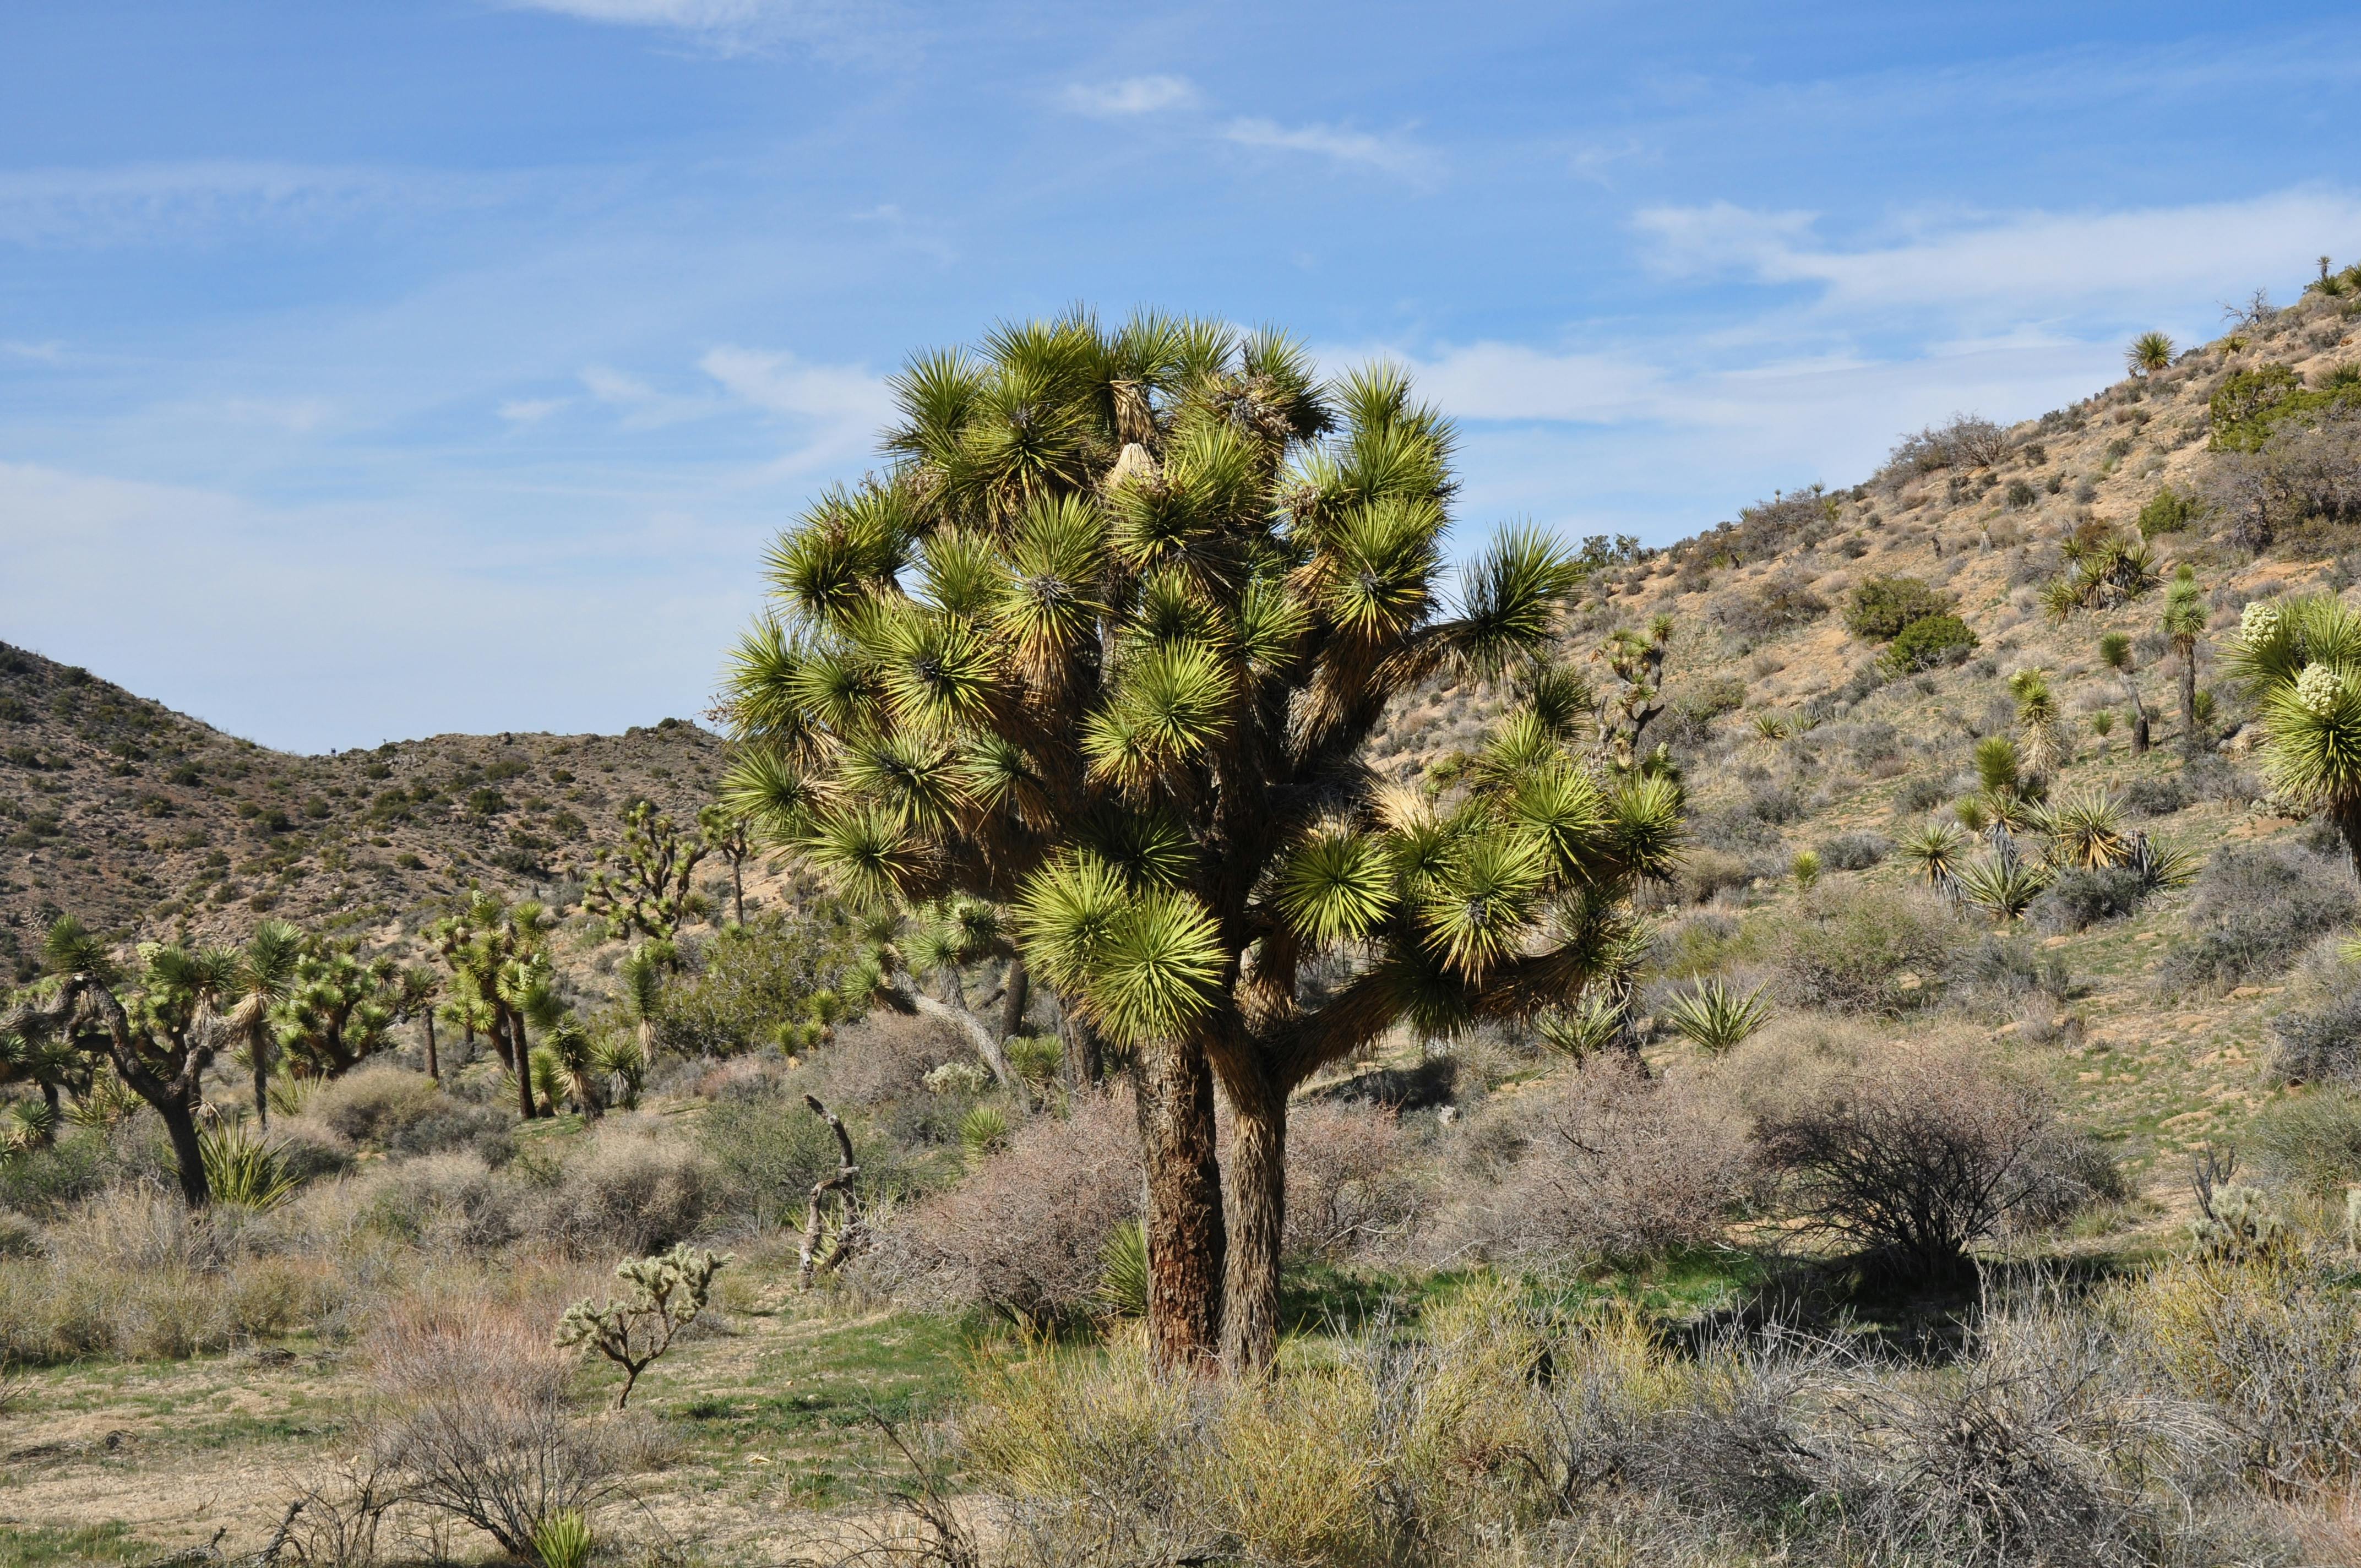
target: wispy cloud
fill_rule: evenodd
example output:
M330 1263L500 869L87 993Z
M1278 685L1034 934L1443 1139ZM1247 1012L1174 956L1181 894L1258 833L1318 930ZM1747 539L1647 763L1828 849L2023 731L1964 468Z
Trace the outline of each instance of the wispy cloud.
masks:
M1067 86L1060 97L1065 106L1076 112L1105 117L1137 115L1191 106L1199 102L1200 95L1194 84L1182 76L1159 74L1133 77L1102 83L1077 83Z
M478 205L498 199L505 183L496 179L361 167L317 166L272 162L204 160L76 169L46 169L0 172L0 240L23 245L113 245L192 237L240 226L316 229L392 210Z
M2314 256L2361 249L2361 199L2341 190L2305 188L2239 201L2109 212L2018 212L1906 225L1888 239L1843 247L1822 240L1811 213L1759 211L1726 203L1648 209L1634 223L1653 242L1657 267L1681 277L1739 274L1763 282L1818 285L1821 303L1829 310L1927 309L1956 313L1965 322L2019 313L2048 318L2102 302L2161 303L2248 291L2258 280L2306 274Z
M876 433L891 417L894 406L887 385L860 367L811 364L788 352L724 345L708 351L699 361L700 367L732 396L789 422L803 433L803 444L772 465L774 474L798 472L857 456L870 449Z
M1312 154L1344 165L1364 167L1421 183L1432 182L1442 171L1440 157L1402 134L1379 135L1318 124L1287 127L1270 119L1248 117L1231 121L1221 131L1224 139L1244 147Z
M726 54L757 51L782 42L800 43L824 53L862 53L884 33L897 30L895 6L852 0L503 0L511 8L552 13L591 23L665 29Z
M565 399L510 400L500 404L497 410L500 418L514 425L533 425L540 422L566 407L572 400Z

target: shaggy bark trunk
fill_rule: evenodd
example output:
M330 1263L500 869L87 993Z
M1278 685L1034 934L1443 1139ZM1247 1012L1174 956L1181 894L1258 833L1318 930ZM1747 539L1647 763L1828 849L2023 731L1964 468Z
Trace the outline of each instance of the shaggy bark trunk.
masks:
M266 1034L257 1033L249 1041L249 1053L252 1066L254 1103L259 1126L267 1131L269 1111L267 1094L269 1066L269 1043Z
M1059 1030L1066 1059L1074 1082L1078 1087L1095 1088L1104 1081L1104 1061L1103 1045L1097 1030L1087 1019L1078 1015L1060 997Z
M425 1057L427 1071L431 1080L439 1084L439 1059L434 1014L431 1009L423 1014Z
M2361 877L2361 798L2355 798L2331 809L2329 815L2338 830L2347 850L2348 858L2357 877Z
M49 1114L47 1121L38 1139L38 1144L45 1146L54 1142L55 1131L60 1123L62 1113L60 1087L54 1082L45 1080L39 1085Z
M211 1195L192 1109L186 1102L170 1096L162 1096L151 1101L166 1126L174 1152L178 1177L186 1206L193 1210L208 1207Z
M1010 958L1004 982L999 1033L1003 1042L1021 1032L1029 998L1029 975L1022 955L1016 955Z
M2193 646L2183 652L2180 661L2180 703L2183 729L2183 749L2185 755L2193 757L2200 752L2196 721L2196 684Z
M978 1016L962 1006L955 1006L924 993L914 986L906 992L912 1012L952 1025L969 1040L999 1082L1017 1091L1021 1099L1027 1098L1010 1069L1000 1041Z
M521 1118L529 1121L538 1117L533 1085L529 1047L522 1019L511 1015L504 1020L512 1037L510 1046L514 1075L518 1085Z
M1224 1081L1233 1114L1229 1156L1229 1245L1224 1307L1224 1359L1235 1373L1251 1373L1268 1367L1275 1354L1279 1334L1281 1250L1285 1219L1286 1091L1257 1072L1249 1081Z
M736 924L743 927L742 861L733 858L731 861L732 894L733 901L733 917Z
M1145 1233L1148 1264L1148 1335L1151 1354L1160 1367L1204 1372L1217 1365L1223 1307L1225 1237L1210 1068L1200 1049L1176 1043L1143 1047L1135 1056L1133 1072L1146 1182Z

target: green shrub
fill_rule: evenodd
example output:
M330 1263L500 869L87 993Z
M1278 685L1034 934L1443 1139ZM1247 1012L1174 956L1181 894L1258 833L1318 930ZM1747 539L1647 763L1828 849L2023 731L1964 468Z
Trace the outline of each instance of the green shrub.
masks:
M1845 623L1850 634L1870 641L1890 641L1916 620L1950 614L1955 608L1952 599L1922 579L1896 575L1871 577L1856 587L1845 611Z
M1949 613L1921 618L1905 628L1894 640L1885 657L1897 671L1913 672L1962 662L1978 648L1978 638L1960 618Z
M1960 937L1960 927L1930 898L1916 893L1848 885L1816 891L1805 900L1799 917L1788 929L1781 948L1779 990L1792 1005L1864 1013L1897 1013L1931 1002L1945 959Z
M2203 508L2194 492L2180 492L2167 485L2160 488L2143 507L2137 516L2137 525L2143 536L2151 538L2181 531L2199 516Z
M818 917L772 912L724 930L694 957L692 971L665 985L655 1023L659 1047L688 1056L728 1056L774 1039L780 1025L809 1022L820 992L847 994L843 977L860 958L851 931Z
M2250 1142L2267 1173L2316 1199L2332 1199L2361 1178L2361 1095L2348 1091L2323 1089L2272 1105L2255 1119Z

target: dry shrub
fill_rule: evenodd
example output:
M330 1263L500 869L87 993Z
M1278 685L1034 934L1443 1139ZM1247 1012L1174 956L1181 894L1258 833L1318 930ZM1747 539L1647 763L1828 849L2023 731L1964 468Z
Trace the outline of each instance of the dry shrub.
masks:
M1953 1277L1966 1267L1968 1251L2015 1223L2051 1220L2070 1210L2078 1197L2066 1152L2073 1147L2045 1090L1980 1053L1903 1044L1862 1061L1851 1073L1825 1075L1757 1125L1765 1163L1789 1175L1800 1211L1815 1227L1851 1242L1899 1277L1916 1279Z
M1706 846L1693 846L1683 854L1673 883L1683 903L1701 904L1727 890L1743 890L1753 881L1754 873L1749 861L1735 853Z
M490 1303L410 1302L399 1307L370 1339L368 1349L377 1400L368 1420L370 1458L414 1502L460 1519L489 1535L508 1552L531 1563L534 1529L557 1512L591 1509L613 1492L615 1465L598 1431L570 1417L565 1396L574 1358L553 1344L547 1317Z
M438 1085L427 1076L387 1064L369 1064L319 1085L304 1102L302 1113L352 1143L384 1146L433 1114L444 1098Z
M1009 1560L1025 1564L1224 1561L1256 1565L1580 1562L2102 1565L2215 1563L2224 1545L2262 1546L2248 1515L2221 1496L2219 1429L2192 1405L2139 1387L2131 1356L2101 1318L2052 1297L1983 1316L1948 1368L1881 1358L1857 1343L1772 1332L1712 1339L1693 1354L1661 1344L1630 1308L1543 1310L1491 1279L1429 1310L1416 1336L1378 1321L1322 1362L1290 1365L1262 1382L1156 1377L1133 1341L1106 1356L1039 1353L980 1375L962 1426L971 1475L1003 1503ZM1566 1555L1576 1543L1626 1541L1642 1519L1650 1550L1642 1557Z
M1401 1125L1398 1113L1390 1108L1323 1102L1299 1106L1290 1115L1287 1135L1286 1249L1290 1255L1335 1257L1373 1248L1400 1233L1417 1213L1422 1197L1416 1168L1420 1139Z
M1754 1170L1742 1124L1694 1083L1652 1081L1622 1057L1597 1058L1574 1073L1489 1107L1471 1135L1477 1148L1506 1149L1510 1157L1497 1178L1455 1202L1439 1229L1445 1250L1473 1249L1496 1260L1545 1267L1609 1257L1634 1258L1712 1244L1753 1183Z
M2157 1268L2124 1292L2118 1303L2146 1367L2165 1388L2211 1405L2236 1433L2248 1474L2271 1490L2291 1495L2349 1485L2361 1472L2361 1319L2354 1310L2349 1276L2330 1258L2288 1247L2237 1259L2201 1255L2178 1258Z
M644 1255L692 1238L716 1207L718 1183L710 1165L700 1151L652 1130L618 1120L604 1124L522 1207L522 1231L583 1256Z
M1927 894L1850 884L1823 887L1806 896L1782 942L1779 956L1779 984L1784 999L1795 1006L1891 1015L1932 1002L1947 956L1962 937L1959 924Z
M1016 1127L1004 1151L989 1156L960 1186L903 1210L884 1229L870 1267L887 1287L919 1300L981 1305L1029 1322L1076 1315L1089 1307L1101 1278L1101 1251L1111 1233L1140 1213L1139 1153L1134 1110L1126 1099L1108 1095L1077 1095L1065 1116L1038 1114Z
M476 1154L456 1153L428 1156L381 1165L355 1184L374 1224L439 1255L453 1250L479 1250L504 1245L519 1234L519 1194L514 1183L503 1180Z
M947 1061L973 1054L952 1026L925 1017L897 1013L881 1005L839 1031L835 1042L811 1056L807 1088L833 1107L869 1106L921 1093L926 1073Z

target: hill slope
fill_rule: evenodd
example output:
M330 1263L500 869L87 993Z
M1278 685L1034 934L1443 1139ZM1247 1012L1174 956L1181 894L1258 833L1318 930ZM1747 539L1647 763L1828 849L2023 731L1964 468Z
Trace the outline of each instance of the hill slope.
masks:
M268 912L333 928L379 926L446 898L473 880L513 893L556 888L582 873L593 848L619 838L618 811L641 797L686 821L711 795L723 744L714 734L676 718L620 736L448 735L319 757L277 752L225 734L72 667L0 643L0 975L27 973L41 928L61 912L126 936L237 936Z

